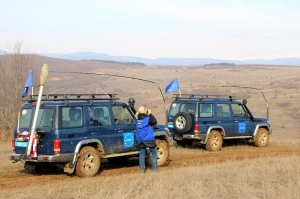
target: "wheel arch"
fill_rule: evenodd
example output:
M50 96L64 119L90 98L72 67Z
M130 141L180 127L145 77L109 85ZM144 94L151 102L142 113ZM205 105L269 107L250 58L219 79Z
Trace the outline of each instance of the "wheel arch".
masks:
M258 131L259 131L260 128L263 128L267 130L270 136L272 133L272 132L268 124L259 124L257 125L256 126L256 127L252 137L250 141L253 142L254 142L255 139Z
M78 155L81 149L86 146L91 146L96 149L99 153L100 158L104 156L105 152L102 144L100 140L96 139L90 139L86 140L82 140L77 144L74 152L74 156L72 161L70 165L72 166L72 168L74 167L76 162L78 158Z
M155 135L155 139L158 139L166 141L168 143L168 147L170 147L170 140L168 136L164 133L156 133Z
M226 136L226 133L223 127L221 126L211 126L207 131L207 133L203 144L206 144L210 133L211 133L211 131L215 130L219 132L221 134L222 138Z

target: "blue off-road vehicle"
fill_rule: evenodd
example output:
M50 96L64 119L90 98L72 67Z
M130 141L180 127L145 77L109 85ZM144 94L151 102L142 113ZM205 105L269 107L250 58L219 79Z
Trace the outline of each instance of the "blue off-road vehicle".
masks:
M168 127L173 136L173 140L180 146L188 146L193 144L193 142L197 142L200 144L205 145L206 150L215 151L222 149L223 140L230 139L244 139L254 143L255 146L262 147L267 146L269 141L269 137L272 133L272 129L267 118L261 118L253 116L246 104L247 104L247 100L245 99L241 102L234 99L234 96L210 95L176 94L171 104L167 118L168 122Z
M64 167L64 171L70 174L74 172L77 176L84 177L94 176L99 171L100 165L100 159L104 158L113 163L122 163L126 161L131 157L138 156L139 151L136 145L134 115L132 111L132 103L130 106L123 102L118 101L114 94L51 94L42 96L41 102L36 121L36 131L34 135L31 153L28 155L27 150L30 138L30 131L32 126L37 104L36 95L32 95L28 96L28 102L23 105L20 110L20 117L14 131L14 138L12 142L14 153L9 155L9 159L15 162L20 161L25 161L24 167L30 169L34 168L38 172L48 172L57 169L59 166ZM167 164L169 157L169 147L170 143L168 133L168 129L163 125L156 124L154 128L158 154L158 165L161 166ZM151 158L148 156L147 162L151 167Z

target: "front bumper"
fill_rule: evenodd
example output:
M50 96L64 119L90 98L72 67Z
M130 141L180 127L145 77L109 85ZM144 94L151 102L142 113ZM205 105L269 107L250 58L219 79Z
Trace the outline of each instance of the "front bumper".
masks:
M70 162L73 160L74 154L74 153L65 154L53 155L42 155L42 154L37 156L37 158L34 158L28 157L24 154L18 154L12 153L14 154L9 154L8 157L11 160L15 162L22 161L40 162Z

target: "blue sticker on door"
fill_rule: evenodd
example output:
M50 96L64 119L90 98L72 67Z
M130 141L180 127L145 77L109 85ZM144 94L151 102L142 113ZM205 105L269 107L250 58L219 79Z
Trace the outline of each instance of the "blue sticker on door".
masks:
M123 133L124 141L124 148L132 148L134 145L134 133L132 132L125 132L127 133Z
M242 134L246 133L246 123L244 122L240 122L242 123L238 123L238 134Z

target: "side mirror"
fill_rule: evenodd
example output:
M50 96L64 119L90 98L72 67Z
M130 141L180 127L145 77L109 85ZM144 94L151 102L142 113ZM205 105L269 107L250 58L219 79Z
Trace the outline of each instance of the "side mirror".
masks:
M245 99L243 99L242 104L246 105L247 104L247 100Z

